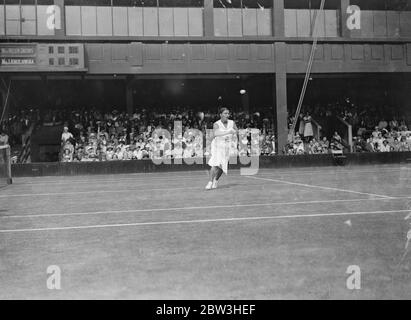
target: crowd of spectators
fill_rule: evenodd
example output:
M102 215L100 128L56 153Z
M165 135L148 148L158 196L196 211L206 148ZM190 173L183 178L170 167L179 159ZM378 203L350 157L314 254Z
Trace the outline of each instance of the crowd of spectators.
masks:
M411 151L411 133L406 126L396 126L393 122L388 126L376 126L370 135L359 135L354 137L353 146L354 152L400 152Z
M194 158L210 155L210 142L206 134L206 129L212 129L213 123L219 119L219 114L208 111L196 111L188 107L167 111L139 108L132 114L116 110L104 112L95 108L85 109L65 108L41 111L29 108L21 110L4 120L0 129L3 141L7 138L9 145L24 145L28 129L34 124L41 126L64 126L61 138L60 160L65 162L78 161L96 161L127 160L151 158ZM313 154L325 154L348 149L348 141L342 139L329 120L332 116L340 118L353 126L353 152L366 152L411 151L411 134L404 120L384 112L387 108L377 108L369 106L358 106L347 98L339 102L323 105L304 106L296 124L294 136L289 136L289 142L280 153L288 155ZM240 129L248 129L247 134L238 138L242 141L233 140L231 148L232 155L273 155L277 154L273 120L270 116L257 112L250 114L243 112L232 112L232 118ZM331 134L323 131L320 135L314 134L313 125L315 120L332 130ZM179 135L174 135L174 121L181 121L182 125ZM259 128L259 139L252 137L250 128ZM170 134L155 133L156 129L166 129ZM203 133L202 138L198 135L196 129ZM290 128L294 119L289 117Z
M342 124L341 120L352 126L353 138L353 152L392 152L411 151L411 132L407 126L406 121L397 115L392 114L393 108L386 105L381 105L378 107L353 103L348 97L341 101L337 101L326 105L316 104L312 106L303 106L303 111L300 115L295 128L295 137L289 137L289 141L284 150L284 154L318 154L349 149L349 141L342 139L340 135L335 130L335 122ZM323 124L325 130L322 131L320 137L314 137L311 123L314 119ZM294 119L291 115L289 118L289 127L291 128Z
M73 110L65 119L61 142L62 149L61 158L62 162L83 161L138 160L148 158L156 159L173 158L200 158L210 154L210 142L207 138L206 129L212 129L213 123L219 119L218 113L204 112L195 112L189 109L172 111L163 113L142 109L130 115L116 110L109 112L103 113L95 109L89 110ZM241 112L235 113L231 114L239 129L247 129L247 133L240 137L243 148L238 148L239 143L236 139L232 139L231 155L250 155L254 153L265 155L275 155L275 138L272 127L272 120L257 112L251 115ZM251 132L251 128L259 128L259 140L254 142ZM175 134L174 121L180 121L182 126ZM160 130L165 129L170 135ZM202 135L198 134L200 130Z
M39 110L35 109L27 108L19 111L15 113L11 114L2 121L0 128L0 132L8 136L8 143L13 146L20 145L24 145L26 142L27 135L30 128L33 123L37 123L40 118Z

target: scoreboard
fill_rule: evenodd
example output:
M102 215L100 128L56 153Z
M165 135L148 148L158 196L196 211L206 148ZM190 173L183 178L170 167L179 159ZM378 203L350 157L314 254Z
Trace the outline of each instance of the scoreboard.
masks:
M66 43L63 44L59 43L55 44L51 43L0 43L0 72L83 72L87 71L84 60L84 44Z

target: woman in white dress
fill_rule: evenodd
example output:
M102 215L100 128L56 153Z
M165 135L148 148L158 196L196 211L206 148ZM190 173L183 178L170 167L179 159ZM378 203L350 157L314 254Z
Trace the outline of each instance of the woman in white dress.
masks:
M303 122L305 123L304 130L304 138L305 138L307 143L311 141L312 137L314 136L312 122L312 118L308 112L307 112L305 116L303 118Z
M228 119L230 114L229 110L224 107L220 109L220 120L214 123L213 127L214 133L214 137L211 143L211 157L208 163L209 166L211 166L209 177L210 179L206 187L206 190L215 189L217 188L218 181L221 176L223 172L227 174L229 158L230 158L230 150L231 142L233 135L237 133L237 128L233 120Z

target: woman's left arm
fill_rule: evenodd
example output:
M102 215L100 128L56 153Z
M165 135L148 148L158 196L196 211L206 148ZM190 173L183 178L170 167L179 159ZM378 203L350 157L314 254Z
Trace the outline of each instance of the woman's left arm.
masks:
M236 132L237 133L238 133L238 129L235 122L233 122L233 128Z

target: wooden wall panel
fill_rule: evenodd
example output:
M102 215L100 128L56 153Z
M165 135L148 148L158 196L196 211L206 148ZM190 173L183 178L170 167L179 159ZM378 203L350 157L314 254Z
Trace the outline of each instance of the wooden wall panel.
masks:
M173 8L159 8L159 35L162 36L173 36L174 34Z
M157 8L145 7L143 9L143 21L144 25L143 32L144 36L157 36L159 35L158 14Z
M297 33L298 37L306 37L310 36L311 20L310 15L310 11L308 10L297 10Z
M97 35L102 36L109 36L113 35L113 27L111 22L113 18L112 15L112 8L110 7L97 7Z
M175 36L187 36L189 35L188 14L188 8L174 8L173 11L174 18L173 21L174 25L173 27Z
M5 35L5 13L4 6L0 6L0 35Z
M371 48L371 57L369 57L373 60L384 60L384 46L382 45L375 45L375 44L370 46Z
M261 10L250 8L252 9L243 9L243 32L245 36L256 36L258 32L257 27L257 11L261 11Z
M325 15L324 19L325 27L325 36L328 37L338 37L339 35L338 20L338 11L334 10L324 10Z
M157 61L161 60L161 45L159 44L145 44L144 47L144 60L157 60Z
M241 37L243 32L242 27L242 20L241 9L229 9L227 10L228 24L228 35L231 37Z
M400 33L402 37L411 37L411 12L409 11L404 11L400 13Z
M128 15L127 8L125 7L113 7L113 35L118 36L128 36Z
M189 36L203 36L204 33L203 28L203 9L201 8L189 8L188 11L188 18L189 32Z
M228 60L229 58L229 48L227 44L216 44L215 46L214 44L215 55L215 59L218 60Z
M258 36L271 36L273 33L273 21L272 16L273 14L271 9L267 9L261 10L257 10L257 32Z
M199 74L222 73L228 74L249 73L275 73L275 66L273 44L232 43L202 44L182 44L138 43L126 44L102 43L100 44L86 44L86 56L88 60L90 74L118 73L133 74ZM319 43L313 66L313 73L330 73L349 72L353 73L378 72L411 72L411 44L406 45L394 44L327 44ZM289 74L305 72L311 44L287 44L287 60L286 67Z
M406 61L408 66L411 66L411 43L408 43L406 46Z
M21 16L22 20L21 22L22 26L21 27L22 35L36 35L36 8L33 4L33 6L29 5L23 5L25 6L21 6Z
M97 12L96 7L90 6L82 6L81 9L81 17L82 35L87 36L96 36L97 34Z
M389 11L387 13L387 36L390 37L399 37L400 35L400 16L399 12Z
M331 45L331 59L336 60L343 60L344 56L344 47L339 44Z
M20 15L19 6L17 5L7 5L5 6L6 18L6 34L9 35L19 35L21 34Z
M285 33L286 38L287 37L297 37L297 11L295 10L289 9L285 9L284 12Z
M193 60L205 60L206 58L207 53L207 49L205 44L193 44L190 46L191 50L191 56Z
M129 7L128 10L128 22L129 26L128 27L130 36L143 36L143 8L139 7Z
M227 36L228 34L228 27L227 14L227 10L223 8L215 8L213 12L214 14L214 35L217 36Z
M376 37L387 37L388 32L387 31L387 15L386 11L374 11L373 14L373 36Z
M70 36L77 36L81 35L81 11L80 6L66 6L65 9L65 16L66 30L66 34Z

